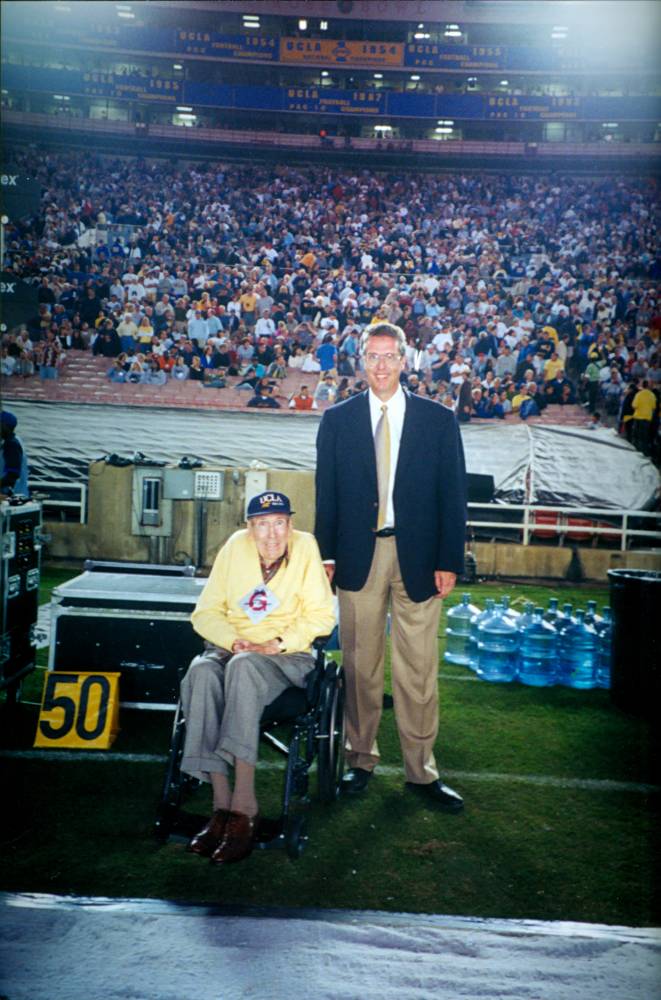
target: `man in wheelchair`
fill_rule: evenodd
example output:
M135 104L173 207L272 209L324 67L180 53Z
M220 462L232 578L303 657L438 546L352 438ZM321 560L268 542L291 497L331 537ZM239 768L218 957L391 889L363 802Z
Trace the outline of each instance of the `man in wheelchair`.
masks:
M260 719L264 708L289 686L302 687L315 662L310 650L314 637L332 632L335 621L331 591L314 536L292 529L290 499L280 492L268 491L250 499L247 511L247 528L234 533L219 552L192 616L193 628L205 639L205 651L193 660L181 684L182 705L187 722L181 770L213 786L213 812L207 824L191 840L187 849L220 864L241 860L251 853L259 820L255 781ZM233 768L233 787L229 779Z

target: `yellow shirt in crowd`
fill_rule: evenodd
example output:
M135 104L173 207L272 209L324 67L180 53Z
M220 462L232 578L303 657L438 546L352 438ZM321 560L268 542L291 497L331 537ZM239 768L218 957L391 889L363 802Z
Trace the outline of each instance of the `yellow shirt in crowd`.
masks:
M246 528L234 533L219 551L206 584L199 598L191 619L195 631L214 645L230 650L238 638L261 644L279 636L287 653L307 652L316 636L330 634L335 624L332 593L314 536L309 533L294 530L290 541L288 558L268 584L264 584L256 545ZM265 615L261 609L267 604L273 607Z
M633 410L633 420L644 420L651 421L656 408L656 396L651 390L643 388L638 391L634 397L632 402Z

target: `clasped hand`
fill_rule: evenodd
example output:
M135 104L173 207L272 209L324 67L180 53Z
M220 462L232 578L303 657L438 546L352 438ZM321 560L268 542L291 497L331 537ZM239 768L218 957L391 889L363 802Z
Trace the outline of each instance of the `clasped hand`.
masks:
M275 638L262 643L254 643L247 640L235 640L232 645L232 653L247 652L252 652L270 655L276 654L280 652L280 644L279 639Z

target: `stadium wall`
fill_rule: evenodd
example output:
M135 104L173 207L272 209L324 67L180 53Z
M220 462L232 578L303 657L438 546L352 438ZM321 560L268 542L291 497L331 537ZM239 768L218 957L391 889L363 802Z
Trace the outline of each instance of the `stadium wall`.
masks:
M135 466L115 466L99 460L90 466L88 519L86 524L47 522L48 541L47 556L50 560L82 561L86 558L160 563L191 562L200 567L210 567L219 548L232 533L243 526L246 495L268 488L282 491L290 496L296 515L295 523L298 530L312 531L314 524L314 473L308 470L223 468L224 500L172 500L169 534L135 534ZM573 553L571 547L525 546L513 543L478 542L473 546L479 576L512 578L563 579L567 577ZM578 552L585 580L606 582L608 569L633 568L661 570L661 552L636 550L627 552L581 547Z

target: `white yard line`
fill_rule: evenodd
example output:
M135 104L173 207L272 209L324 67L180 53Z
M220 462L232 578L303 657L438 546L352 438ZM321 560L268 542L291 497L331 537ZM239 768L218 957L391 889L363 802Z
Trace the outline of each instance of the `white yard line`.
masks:
M608 792L634 792L644 794L655 794L661 792L661 786L650 784L619 781L607 779L575 778L562 778L549 775L536 775L493 772L475 772L455 770L443 770L443 777L455 780L533 785L553 788ZM168 758L166 754L133 754L108 751L35 750L0 750L0 759L16 759L73 762L148 763L165 763ZM379 765L376 775L401 777L404 773L403 768L390 765ZM257 768L266 771L282 770L285 763L260 761Z

